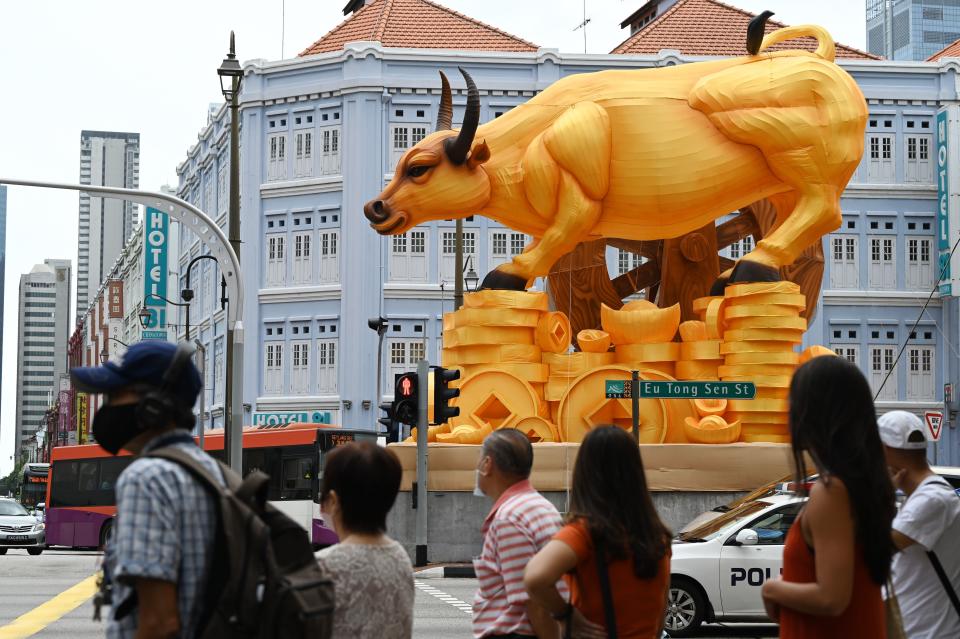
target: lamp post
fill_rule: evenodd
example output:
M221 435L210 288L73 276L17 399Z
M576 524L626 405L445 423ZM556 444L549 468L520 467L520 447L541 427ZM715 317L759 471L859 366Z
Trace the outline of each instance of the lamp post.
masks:
M191 341L190 328L190 303L180 303L174 302L165 297L150 293L144 297L158 299L175 306L186 308L185 317L185 337L186 341ZM138 317L143 328L146 329L153 318L153 312L144 306L138 313Z
M100 353L100 363L102 364L109 360L109 352L108 348L105 344L103 349ZM129 345L123 341L113 337L108 336L107 339L108 340L116 342L128 349Z
M382 349L384 337L388 324L386 318L380 316L368 319L368 327L372 330L376 331L378 335L378 345L376 375L376 407L382 402L382 391L381 387L382 381Z
M464 275L464 284L466 285L466 289L470 292L475 292L479 283L479 277L473 267L473 256L472 254L467 257L464 266L465 269L469 264L469 268Z
M235 35L231 30L229 51L217 71L220 81L222 94L230 106L231 121L230 142L230 191L228 224L229 242L236 256L239 265L240 251L239 137L238 97L244 72L236 58L235 49ZM225 424L233 424L234 395L232 358L234 351L234 333L228 330L227 335L226 351L232 362L226 369L224 408ZM237 428L228 427L225 431L225 456L227 464L235 468L241 468L242 446L242 425ZM242 408L236 418L242 420ZM240 389L236 389L236 396L240 396Z

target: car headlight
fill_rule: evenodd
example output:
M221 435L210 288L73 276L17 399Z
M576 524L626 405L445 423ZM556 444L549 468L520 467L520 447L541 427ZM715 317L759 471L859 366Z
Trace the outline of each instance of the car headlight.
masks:
M39 523L34 526L33 531L34 532L39 532L45 530L45 524L43 523Z

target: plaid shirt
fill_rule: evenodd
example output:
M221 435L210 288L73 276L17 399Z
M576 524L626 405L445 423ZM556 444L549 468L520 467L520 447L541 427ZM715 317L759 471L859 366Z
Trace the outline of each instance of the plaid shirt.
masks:
M217 504L204 487L185 469L172 461L139 457L121 473L116 486L117 515L112 540L107 549L106 565L114 584L113 600L116 608L134 593L134 579L147 578L170 582L176 584L182 638L189 639L197 635L206 581L212 557L217 520ZM152 439L144 448L144 453L165 446L180 448L195 456L218 477L223 477L214 459L198 448L187 433L168 434ZM133 638L137 628L139 612L135 609L121 620L110 618L107 629L108 638Z

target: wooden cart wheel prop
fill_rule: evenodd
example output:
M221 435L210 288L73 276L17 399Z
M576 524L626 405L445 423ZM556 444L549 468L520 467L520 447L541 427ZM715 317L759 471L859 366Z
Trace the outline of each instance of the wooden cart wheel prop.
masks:
M605 380L631 380L631 370L621 366L605 366L583 374L574 381L560 403L558 414L559 429L562 441L580 443L589 430L602 425L613 424L630 431L632 427L632 408L630 399L606 399L605 394ZM663 443L667 432L668 422L668 413L665 400L651 399L640 399L640 443Z
M618 310L627 298L640 292L663 308L680 302L683 321L698 319L692 308L693 299L705 296L718 275L734 266L735 260L719 255L720 251L750 236L756 244L777 226L777 209L790 210L793 203L783 196L773 196L740 209L736 216L719 225L711 224L675 239L646 241L611 239L585 242L555 263L548 278L553 307L569 315L573 336L582 330L600 328L600 303ZM781 271L782 278L799 284L807 302L802 318L812 319L819 296L823 272L823 242L817 242L802 253L794 263ZM608 245L640 256L645 263L612 279L608 273L605 254Z

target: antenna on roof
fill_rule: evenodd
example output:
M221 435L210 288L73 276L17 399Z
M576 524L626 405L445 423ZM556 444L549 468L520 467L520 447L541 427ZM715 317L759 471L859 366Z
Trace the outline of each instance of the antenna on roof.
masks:
M587 36L586 27L592 20L586 16L586 0L583 0L583 20L578 26L573 29L574 32L581 29L583 30L584 44L584 53L587 54Z

